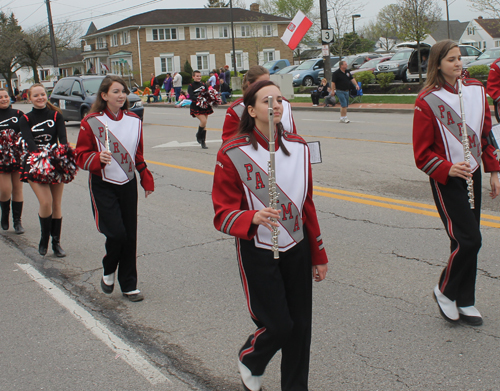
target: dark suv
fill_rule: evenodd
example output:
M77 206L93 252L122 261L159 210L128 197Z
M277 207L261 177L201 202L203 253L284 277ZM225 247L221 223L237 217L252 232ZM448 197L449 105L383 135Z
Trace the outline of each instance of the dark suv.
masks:
M105 76L93 75L87 76L76 76L66 77L59 80L54 88L50 98L51 103L61 108L65 120L81 121L88 113L92 105L95 101L97 92L101 83ZM130 111L134 113L142 119L143 119L144 110L141 98L135 94L131 94L127 96L130 104Z
M407 82L407 72L406 72L410 56L415 49L409 48L407 49L403 49L397 52L392 56L390 60L383 62L379 63L376 70L374 72L375 76L381 73L387 73L391 72L395 74L395 79L398 79Z

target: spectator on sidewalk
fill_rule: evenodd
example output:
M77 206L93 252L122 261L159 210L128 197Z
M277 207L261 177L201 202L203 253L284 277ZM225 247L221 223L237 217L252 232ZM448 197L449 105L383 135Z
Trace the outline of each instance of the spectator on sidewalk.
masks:
M167 99L167 103L169 103L172 101L172 97L170 93L173 86L173 80L170 73L167 73L163 84L165 92L165 94Z
M328 96L329 94L329 90L327 84L327 80L328 79L324 78L321 81L320 86L315 90L311 93L311 97L313 105L314 106L318 106L319 102L319 100Z
M154 73L151 73L150 86L151 90L152 88L152 91L157 84L159 85L159 82Z
M220 95L222 102L222 104L226 104L227 103L227 99L231 96L232 90L226 82L225 82L223 78L221 81L220 90Z
M231 72L228 65L225 65L224 70L225 68L224 74L225 72L225 76L224 78L226 82L230 87L231 85Z
M339 69L332 74L332 81L331 85L332 95L336 95L340 103L341 107L341 112L340 123L348 123L350 122L347 116L347 110L349 102L349 92L351 83L355 86L356 90L359 90L359 86L357 83L356 79L352 76L351 72L347 70L347 62L343 60L339 62Z
M150 99L153 98L153 102L158 102L159 99L160 89L159 85L157 84L155 87L153 94L148 95L147 103L151 103Z
M182 77L179 72L175 72L174 74L173 81L173 86L175 94L175 98L177 102L178 101L182 86Z

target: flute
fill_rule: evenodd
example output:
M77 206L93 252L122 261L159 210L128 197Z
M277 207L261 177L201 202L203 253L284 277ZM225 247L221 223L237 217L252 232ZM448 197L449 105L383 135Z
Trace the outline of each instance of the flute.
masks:
M269 130L269 149L270 159L268 163L269 200L269 207L277 210L278 194L276 185L275 168L275 128L274 121L273 100L273 96L268 96L268 108ZM279 249L278 238L279 232L278 227L272 226L272 250L274 255L274 259L279 259ZM271 222L277 222L277 218L271 218Z
M469 140L467 132L467 126L466 122L464 104L462 90L462 81L459 77L458 82L458 93L460 104L461 117L462 127L462 142L464 153L464 158L466 162L470 164L471 160L471 156ZM466 180L467 184L467 188L470 207L471 209L475 209L474 198L473 179L471 177Z
M105 126L105 147L108 153L109 151L110 153L109 142L109 129L106 121Z

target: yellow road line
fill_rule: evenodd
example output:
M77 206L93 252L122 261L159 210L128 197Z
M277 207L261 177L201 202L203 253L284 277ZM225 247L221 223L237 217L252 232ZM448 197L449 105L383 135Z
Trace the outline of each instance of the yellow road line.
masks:
M336 189L314 186L314 195L368 205L417 214L440 218L434 205L400 200L384 197ZM147 163L193 172L205 174L213 176L214 172L158 162L148 160ZM500 217L491 215L481 214L481 225L496 228L500 228L500 223L485 221L485 219L500 221Z

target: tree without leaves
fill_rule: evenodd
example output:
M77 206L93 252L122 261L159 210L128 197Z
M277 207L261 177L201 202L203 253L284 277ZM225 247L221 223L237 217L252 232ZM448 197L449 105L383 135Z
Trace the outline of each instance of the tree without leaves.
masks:
M227 3L223 1L217 0L208 0L208 4L204 7L207 8L224 8L229 7L229 0Z
M380 43L382 49L389 51L393 49L396 43L396 39L400 38L401 24L400 7L396 4L391 4L384 7L378 13L376 22L369 23L362 31L365 36L375 41Z
M4 13L0 11L0 73L8 83L9 95L14 96L11 81L15 73L20 67L17 60L18 56L18 52L17 49L22 39L22 30L12 12L9 17Z
M344 50L345 49L344 42L344 34L348 32L352 31L352 15L361 12L364 6L363 4L355 0L328 0L329 12L328 14L329 18L329 22L334 31L335 39L331 46L331 51L333 54L341 57L345 55Z
M441 10L435 0L399 0L398 5L400 9L401 20L400 22L401 36L409 40L417 42L419 79L420 83L422 83L422 75L420 51L420 42L423 41L430 32L435 22L439 21L441 18Z
M482 12L486 12L488 15L494 17L492 18L500 19L500 0L467 0L472 4L472 8Z

